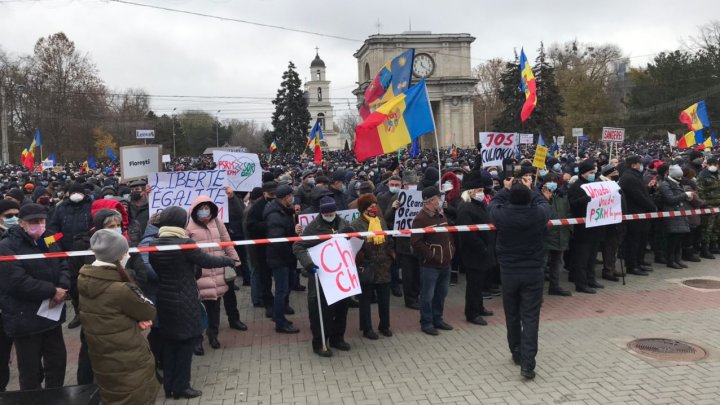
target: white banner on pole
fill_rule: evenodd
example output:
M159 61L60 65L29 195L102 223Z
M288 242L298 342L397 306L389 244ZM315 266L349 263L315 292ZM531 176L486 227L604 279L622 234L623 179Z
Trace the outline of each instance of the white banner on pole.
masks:
M555 141L558 146L563 146L564 144L564 136L557 136L555 140Z
M343 238L334 238L308 249L308 253L313 262L318 268L317 272L328 306L340 300L362 293L355 260L357 253L362 245L362 240L356 239L353 243Z
M262 187L262 170L258 155L252 153L230 152L214 150L213 153L213 160L217 165L217 169L226 171L229 185L236 191L251 191L256 187Z
M575 137L579 137L583 135L583 128L572 128L572 136Z
M534 135L532 134L519 134L519 144L533 144L534 142Z
M498 166L502 164L503 159L513 157L519 141L518 133L479 132L479 141L481 144L481 152L483 167L494 166Z
M162 163L167 163L171 162L171 156L169 154L165 154L163 155L162 156Z
M670 146L672 147L676 147L677 145L677 143L676 134L668 132L667 134L668 136L668 141Z
M624 141L625 129L623 128L619 128L603 127L602 134L602 142L616 142L621 143Z
M162 149L161 145L137 145L135 146L128 146L120 147L120 163L122 180L126 181L134 179L143 178L154 172L158 172L162 170L162 165L161 161Z
M621 197L619 192L620 188L616 182L610 181L596 182L584 184L581 187L591 199L587 206L585 222L586 228L614 224L622 222L622 215Z
M136 131L136 139L154 139L155 137L155 131L150 129L139 129L137 130Z
M224 188L228 185L225 170L210 170L208 171L191 171L151 173L148 177L148 184L151 188L149 199L149 216L171 206L178 206L188 211L196 198L202 195L208 196L213 203L218 206L218 216L223 222L228 223L228 198Z
M336 211L336 215L344 219L349 223L353 222L356 219L361 215L357 209L350 209L348 210L342 210ZM301 225L302 230L320 214L318 213L312 213L308 214L300 214L298 217L298 224Z

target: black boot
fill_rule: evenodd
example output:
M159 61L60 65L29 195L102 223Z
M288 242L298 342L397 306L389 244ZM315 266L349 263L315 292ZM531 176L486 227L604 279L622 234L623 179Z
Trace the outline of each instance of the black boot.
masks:
M681 256L682 260L689 262L699 262L701 261L699 256L695 250L691 248L683 248L682 250L682 254Z
M688 268L688 265L682 261L682 252L681 248L678 248L675 252L675 261L680 267L684 268Z
M654 258L654 262L657 263L661 264L665 264L667 263L665 253L663 252L655 252Z
M715 256L711 253L708 245L707 242L703 242L701 246L701 248L700 257L704 259L715 259Z

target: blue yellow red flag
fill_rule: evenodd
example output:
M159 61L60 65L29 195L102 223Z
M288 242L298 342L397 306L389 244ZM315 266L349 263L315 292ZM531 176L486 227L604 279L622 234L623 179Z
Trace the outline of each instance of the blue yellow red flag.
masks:
M408 49L383 65L383 66L377 73L364 93L364 103L360 109L360 114L363 119L367 118L369 115L387 101L409 89L412 76L412 70L414 55L414 49Z
M710 126L710 123L705 102L702 100L687 108L680 113L679 120L687 126L690 131L696 131Z
M530 65L524 52L524 49L521 49L520 64L520 71L521 75L520 82L520 89L524 92L526 99L521 111L521 121L524 122L529 118L537 104L536 81Z
M694 131L691 131L687 133L682 137L678 140L677 145L678 148L683 149L689 148L697 144L703 144L705 141L703 134L703 130L702 129Z

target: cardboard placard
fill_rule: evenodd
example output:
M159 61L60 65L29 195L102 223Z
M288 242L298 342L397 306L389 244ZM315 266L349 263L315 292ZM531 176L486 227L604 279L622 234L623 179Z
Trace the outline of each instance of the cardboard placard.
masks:
M227 182L226 172L222 170L211 170L207 171L188 171L151 173L148 177L148 185L152 188L148 199L150 216L170 206L178 206L185 209L189 212L193 202L196 198L202 195L208 196L213 203L218 206L218 216L223 222L228 223L228 199L225 189Z
M520 137L515 133L479 132L479 141L481 144L481 154L483 167L494 166L498 166L502 164L503 159L513 157Z
M249 153L218 151L213 151L213 159L217 166L216 169L227 171L227 177L229 185L236 191L251 191L256 187L262 187L262 168L257 154Z
M614 224L622 222L622 212L621 197L619 193L620 187L616 182L610 181L596 182L584 184L581 187L591 199L587 206L585 222L585 227L587 228Z
M162 145L136 145L134 146L128 146L120 147L120 165L122 178L125 181L146 177L151 173L162 171L162 164L161 160L162 150Z

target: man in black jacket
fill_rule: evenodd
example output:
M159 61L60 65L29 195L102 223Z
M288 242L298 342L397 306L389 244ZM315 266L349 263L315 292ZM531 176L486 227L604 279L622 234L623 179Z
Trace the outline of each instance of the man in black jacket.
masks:
M278 184L274 181L268 181L263 183L262 190L263 197L257 200L250 208L246 220L246 225L249 239L261 239L266 238L266 226L263 214L265 208L267 204L275 199L275 194ZM267 264L266 255L267 245L253 245L255 251L253 267L253 272L257 272L260 275L259 282L260 295L262 296L262 304L265 308L265 315L268 319L272 317L272 308L274 300L272 292L272 274Z
M506 318L508 344L515 363L521 365L521 375L528 379L534 378L536 362L540 310L543 298L545 257L544 244L544 237L548 220L553 212L550 205L538 191L532 189L532 181L525 177L521 178L521 183L513 183L513 177L504 180L505 188L499 191L489 203L490 216L497 230L496 251L501 270L504 309Z
M290 334L300 332L285 316L286 308L289 302L289 293L295 276L291 274L296 262L291 243L284 242L268 244L266 252L267 256L267 265L272 271L272 275L275 282L275 295L273 305L273 316L276 332ZM295 230L294 209L293 205L294 199L292 187L288 185L281 185L276 192L276 198L265 207L263 215L267 231L267 238L275 238L296 236Z
M0 266L0 305L2 309L2 318L6 334L14 340L18 365L20 390L41 389L39 377L44 374L45 388L58 388L64 385L67 355L62 332L62 324L65 320L64 302L67 291L70 287L70 277L66 262L62 259L36 259L30 260L3 262ZM60 246L56 243L47 248L43 238L52 235L45 228L47 214L44 207L38 204L28 203L20 209L20 223L8 230L6 236L0 243L0 255L38 254L61 251ZM50 308L63 306L58 321L36 314L45 300Z
M648 188L643 181L642 174L644 168L640 156L634 155L626 158L626 168L620 177L619 184L625 198L628 210L627 214L654 212L658 209L650 195ZM625 252L624 256L628 274L646 276L653 269L644 263L645 251L651 226L651 221L629 221L626 225Z

